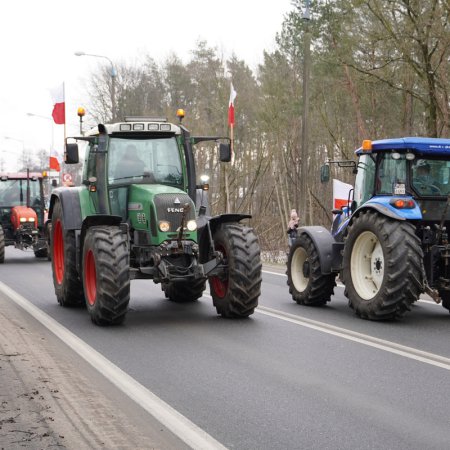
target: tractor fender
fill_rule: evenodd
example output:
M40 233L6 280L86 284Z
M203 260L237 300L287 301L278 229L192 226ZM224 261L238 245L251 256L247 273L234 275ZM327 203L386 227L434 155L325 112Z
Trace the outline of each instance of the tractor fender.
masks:
M239 222L244 219L251 218L252 216L248 214L239 214L235 213L237 214L221 214L216 216L210 217L208 221L212 232L214 233L218 226L224 223Z
M49 221L51 221L54 207L57 201L61 202L63 214L63 219L65 230L77 230L81 229L82 223L82 216L79 193L79 189L73 187L71 188L59 188L54 190L51 196L48 217Z
M382 204L369 201L360 207L353 213L351 219L350 217L349 226L353 222L353 218L355 217L362 211L370 209L376 211L382 215L392 218L396 220L400 220L403 221L407 218L397 213L391 208Z
M333 247L336 242L329 230L321 226L306 226L298 229L297 236L306 235L312 240L318 253L320 264L322 274L329 274L333 272L332 267L334 267L333 260Z

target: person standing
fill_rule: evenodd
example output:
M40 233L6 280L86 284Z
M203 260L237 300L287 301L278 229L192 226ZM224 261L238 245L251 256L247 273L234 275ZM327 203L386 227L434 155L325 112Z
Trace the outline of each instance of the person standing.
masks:
M299 224L299 217L295 209L292 209L290 215L290 219L288 223L288 227L287 231L288 237L288 244L289 248L292 246L297 237L297 231Z

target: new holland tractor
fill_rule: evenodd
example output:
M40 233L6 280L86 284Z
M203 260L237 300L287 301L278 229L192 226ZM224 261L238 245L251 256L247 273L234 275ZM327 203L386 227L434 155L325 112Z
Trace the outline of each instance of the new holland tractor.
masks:
M408 137L375 141L364 141L362 147L356 150L358 161L328 161L343 166L353 166L356 177L354 187L349 194L348 205L333 212L335 216L331 231L321 226L308 226L299 228L297 240L291 248L288 258L287 273L289 290L295 302L305 305L324 305L329 302L336 285L335 279L338 274L345 285L345 292L350 306L360 318L374 320L397 319L403 317L422 293L426 293L445 308L450 311L450 246L448 233L450 224L450 139ZM329 180L330 164L322 166L321 181Z
M83 136L76 137L76 141L86 141L87 145L81 186L55 189L52 193L49 214L51 221L51 245L53 280L57 301L63 306L86 304L91 320L98 325L110 325L122 323L126 315L130 298L130 279L150 279L160 284L166 298L175 302L192 302L201 297L208 280L214 306L220 316L232 318L242 318L251 315L257 307L261 282L261 268L259 243L253 229L240 221L252 217L245 214L222 214L212 217L208 215L209 207L205 200L207 183L197 184L193 145L206 141L219 142L219 161L228 162L231 156L229 139L211 136L193 136L181 123L185 111L178 110L179 125L160 118L127 118L122 122L98 126ZM65 163L77 163L79 158L78 143L66 143Z
M27 171L18 173L0 173L0 263L4 263L5 257L5 247L12 245L21 250L31 249L37 257L47 257L47 243L45 202L43 184L44 176L40 173Z

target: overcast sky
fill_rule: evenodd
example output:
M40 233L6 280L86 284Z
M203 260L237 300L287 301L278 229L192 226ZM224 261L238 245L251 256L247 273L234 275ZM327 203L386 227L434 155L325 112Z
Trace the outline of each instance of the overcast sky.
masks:
M273 50L275 35L280 31L284 16L293 9L291 0L261 1L255 0L131 0L127 1L109 0L12 0L1 2L0 48L2 60L0 74L0 159L7 161L7 168L12 169L11 164L24 147L31 150L50 147L52 135L52 122L44 118L30 117L27 112L49 117L52 110L52 101L48 90L64 81L66 89L66 115L69 135L78 131L76 109L88 100L83 90L92 72L108 61L98 58L74 56L74 51L80 51L107 56L114 62L137 62L142 54L148 54L160 63L172 52L187 62L198 40L205 39L209 46L216 47L227 57L234 53L254 69L262 60L263 49ZM15 139L4 139L5 135ZM56 128L55 137L60 131Z

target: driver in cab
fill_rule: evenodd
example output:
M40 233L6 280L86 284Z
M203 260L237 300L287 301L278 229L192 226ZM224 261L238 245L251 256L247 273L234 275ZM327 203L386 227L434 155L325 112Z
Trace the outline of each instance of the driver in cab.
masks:
M413 180L413 184L420 193L424 195L442 195L436 181L431 174L431 169L430 164L425 160L421 159L418 160L415 168L415 172Z

